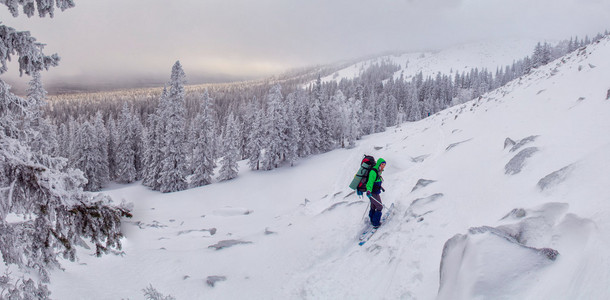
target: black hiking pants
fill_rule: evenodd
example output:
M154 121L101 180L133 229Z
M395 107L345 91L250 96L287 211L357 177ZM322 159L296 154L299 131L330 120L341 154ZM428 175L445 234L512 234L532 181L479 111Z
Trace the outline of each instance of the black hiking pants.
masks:
M377 211L382 211L383 207L383 205L381 199L380 194L371 194L370 200L371 202L371 208Z
M370 220L372 225L375 226L379 226L382 213L383 206L381 200L380 194L371 194L370 200L371 202L371 207L369 213Z

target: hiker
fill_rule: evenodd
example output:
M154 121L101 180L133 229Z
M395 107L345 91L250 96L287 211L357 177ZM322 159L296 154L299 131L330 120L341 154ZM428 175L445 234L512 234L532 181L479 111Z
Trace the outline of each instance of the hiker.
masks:
M368 180L366 186L366 196L370 199L371 203L371 207L369 212L369 216L372 224L374 228L379 227L382 213L383 206L380 195L381 191L386 191L382 186L383 179L381 175L386 165L386 161L382 158L379 158L375 166L369 173Z

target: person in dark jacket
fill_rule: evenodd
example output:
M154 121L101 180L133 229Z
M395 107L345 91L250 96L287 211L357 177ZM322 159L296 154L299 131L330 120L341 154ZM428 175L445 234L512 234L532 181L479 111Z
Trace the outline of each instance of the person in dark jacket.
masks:
M373 226L375 228L379 227L382 214L383 205L380 197L381 191L385 191L383 187L382 188L383 179L381 175L386 165L386 161L382 158L378 158L376 165L369 173L369 177L367 182L366 191L366 196L370 199L371 203L369 214L370 219Z

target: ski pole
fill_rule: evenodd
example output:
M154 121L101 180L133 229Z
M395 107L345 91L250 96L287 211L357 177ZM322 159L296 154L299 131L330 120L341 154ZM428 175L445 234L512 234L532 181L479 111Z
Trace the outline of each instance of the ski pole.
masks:
M371 196L367 196L368 198L378 203L379 204L381 204L383 208L385 208L387 210L389 209L382 203L376 199Z

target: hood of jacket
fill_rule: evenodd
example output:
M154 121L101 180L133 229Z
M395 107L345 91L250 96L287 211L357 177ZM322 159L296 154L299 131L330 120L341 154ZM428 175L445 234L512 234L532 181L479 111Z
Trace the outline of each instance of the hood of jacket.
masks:
M386 162L383 158L379 158L377 161L376 166L375 164L375 169L377 169L378 170L380 165L383 163L387 163Z

